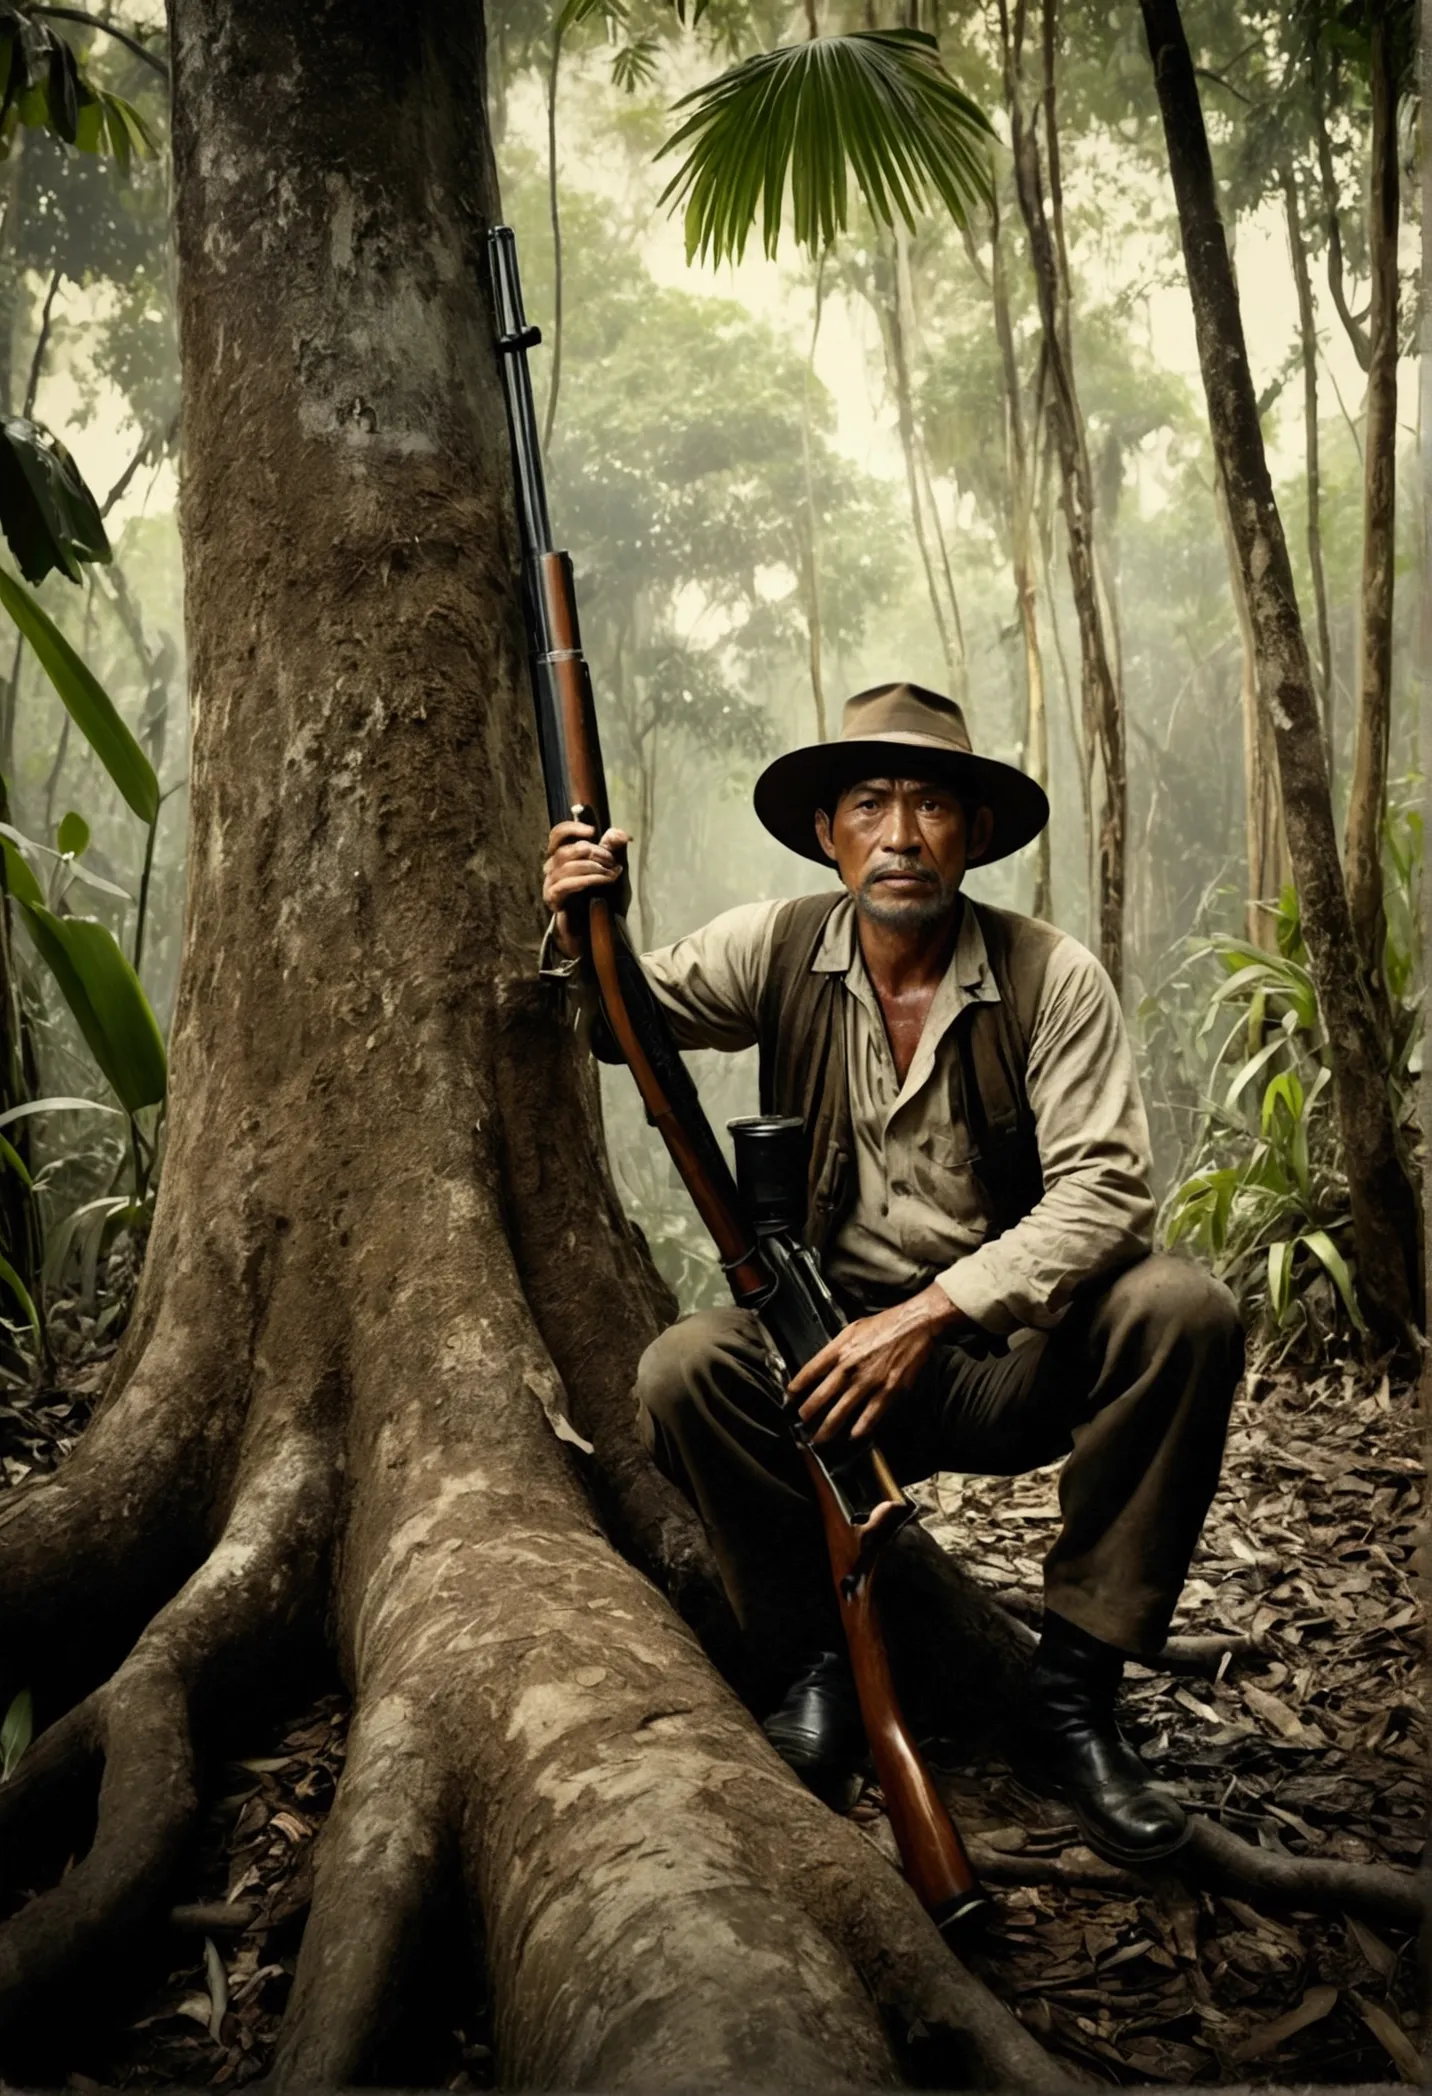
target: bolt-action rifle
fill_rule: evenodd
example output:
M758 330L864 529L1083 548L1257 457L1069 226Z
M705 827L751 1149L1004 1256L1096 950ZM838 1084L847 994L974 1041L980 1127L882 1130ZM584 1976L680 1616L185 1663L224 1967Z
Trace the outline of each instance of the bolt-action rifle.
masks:
M737 1169L733 1177L612 897L596 891L584 898L589 957L607 1027L715 1245L734 1300L759 1316L790 1376L838 1334L846 1322L799 1232L806 1175L802 1123L773 1115L731 1121ZM814 1447L793 1405L785 1411L820 1509L866 1734L907 1879L940 1928L954 1934L988 1906L961 1842L900 1712L873 1596L879 1562L893 1536L917 1516L877 1448L846 1442L838 1455ZM590 676L581 648L571 558L553 547L527 353L541 335L524 317L514 233L502 226L489 234L498 335L513 456L533 694L550 824L579 819L603 835L610 820Z

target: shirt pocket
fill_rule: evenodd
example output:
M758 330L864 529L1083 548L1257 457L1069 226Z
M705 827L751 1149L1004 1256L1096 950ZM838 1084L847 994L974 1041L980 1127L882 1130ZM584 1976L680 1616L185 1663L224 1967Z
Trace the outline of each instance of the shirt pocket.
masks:
M983 1191L973 1166L971 1145L964 1131L939 1130L927 1134L910 1152L906 1168L913 1181L913 1191L940 1221L951 1227L961 1242L949 1249L967 1250L985 1237L989 1222Z

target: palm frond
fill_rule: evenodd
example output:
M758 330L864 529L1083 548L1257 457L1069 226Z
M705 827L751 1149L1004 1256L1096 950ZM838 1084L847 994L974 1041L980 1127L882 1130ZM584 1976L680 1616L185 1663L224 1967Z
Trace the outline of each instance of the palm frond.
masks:
M751 57L682 99L676 109L694 109L657 157L690 149L660 201L684 202L687 258L739 259L759 215L765 253L776 254L789 175L795 240L813 252L823 251L848 224L848 165L874 217L891 226L897 213L912 232L919 214L940 203L961 226L971 205L989 196L991 127L983 112L946 71L933 36L906 28L818 38Z

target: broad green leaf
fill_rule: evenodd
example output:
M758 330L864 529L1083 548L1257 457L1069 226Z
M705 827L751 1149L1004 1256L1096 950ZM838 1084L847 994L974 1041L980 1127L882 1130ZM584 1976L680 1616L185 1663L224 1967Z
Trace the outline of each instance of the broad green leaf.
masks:
M89 918L60 917L45 908L25 905L25 919L36 944L59 985L104 1076L130 1114L159 1101L164 1095L167 1074L164 1048L158 1025L134 970L108 928Z
M131 164L132 147L128 128L120 111L112 105L107 97L101 102L105 130L112 153L121 172L127 173Z
M893 227L897 214L912 232L921 214L940 204L963 226L971 206L990 196L992 130L984 114L946 72L933 36L903 27L820 37L753 56L683 98L675 107L694 110L657 156L688 150L660 202L684 203L687 258L739 259L759 217L766 254L776 254L789 176L795 240L815 254L830 246L849 221L848 168L876 220Z
M1266 1137L1275 1125L1278 1105L1282 1105L1293 1125L1301 1123L1305 1107L1304 1088L1296 1072L1284 1071L1275 1076L1265 1088L1261 1109L1261 1129Z
M0 1129L21 1119L55 1111L86 1111L116 1116L121 1110L108 1103L72 1095L50 1095L41 1098L24 1102L0 1113Z
M117 112L127 131L133 148L150 157L156 157L160 148L139 110L123 97L108 90L101 90L102 98L107 108Z
M36 905L44 905L43 889L28 862L12 840L17 833L11 832L0 839L0 851L3 855L6 890L16 901ZM10 826L0 826L8 832Z
M100 682L38 603L15 578L0 570L0 600L28 641L80 731L85 736L128 805L148 825L156 820L160 799L158 783L149 760L121 718Z
M0 1254L0 1281L11 1293L21 1308L34 1334L38 1346L40 1339L40 1324L36 1306L28 1290L16 1270L4 1256Z
M0 1726L0 1780L7 1779L30 1744L33 1734L33 1709L31 1691L25 1690L19 1693L11 1703Z
M1314 1230L1303 1234L1301 1239L1320 1261L1332 1279L1355 1327L1361 1333L1365 1333L1367 1328L1358 1304L1350 1270L1342 1254L1326 1231Z
M68 451L46 429L22 416L0 419L0 523L24 577L38 584L53 569L59 568L72 582L81 580L81 562L109 562L111 551L98 506Z
M72 1249L79 1241L83 1262L89 1263L90 1247L97 1258L98 1241L107 1225L129 1211L139 1212L127 1195L100 1196L71 1212L49 1234L46 1245L44 1268L45 1285L49 1289L55 1289L62 1278Z
M74 143L79 151L98 155L105 142L107 133L105 114L102 103L98 96L88 93L81 96L77 119Z
M57 846L62 854L80 854L86 850L90 841L90 829L85 819L72 809L62 819L57 830Z
M1262 1070L1275 1054L1282 1052L1287 1046L1281 1035L1276 1035L1244 1063L1228 1086L1224 1102L1226 1109L1232 1110L1245 1086Z
M27 1188L33 1190L33 1178L22 1156L12 1143L4 1136L0 1134L0 1162L18 1175Z
M1290 1301L1294 1243L1287 1239L1271 1244L1268 1250L1268 1289L1270 1306L1279 1325L1284 1322Z
M97 874L91 869L77 862L63 849L48 846L26 836L11 825L0 823L0 840L8 840L9 845L60 863L69 856L67 878L76 879L96 890L126 902L133 902L134 898L129 891ZM34 885L34 891L10 889L24 900L45 902L46 898L28 865L17 850L16 855L24 869L21 880L27 875ZM88 826L76 815L66 819L82 826L87 844L89 837Z

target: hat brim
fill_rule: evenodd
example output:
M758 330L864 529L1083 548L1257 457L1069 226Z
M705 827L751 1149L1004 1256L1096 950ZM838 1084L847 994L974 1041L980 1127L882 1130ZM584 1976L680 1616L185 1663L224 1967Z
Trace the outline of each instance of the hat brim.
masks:
M763 826L787 848L823 866L831 864L816 838L814 823L816 809L830 804L833 783L842 776L921 776L942 779L992 811L994 821L989 846L968 864L985 866L1018 851L1044 828L1051 812L1046 791L1027 774L1001 761L914 738L855 738L801 748L778 757L760 775L754 789L754 808Z

